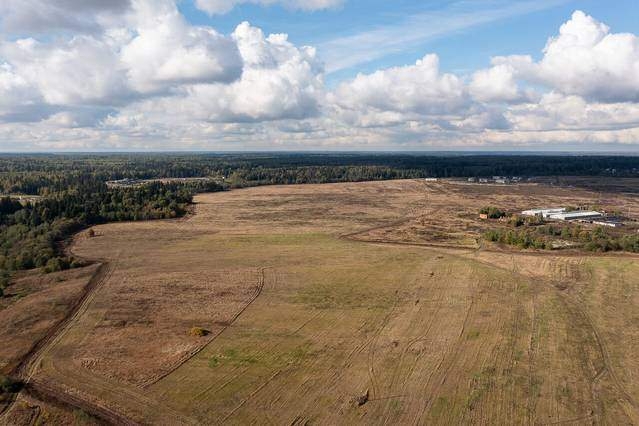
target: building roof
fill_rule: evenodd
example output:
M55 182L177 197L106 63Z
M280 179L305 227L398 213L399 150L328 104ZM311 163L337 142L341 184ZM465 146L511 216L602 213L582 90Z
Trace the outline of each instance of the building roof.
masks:
M522 214L527 215L535 215L544 214L561 213L566 211L566 209L564 208L541 208L539 209L534 209L522 211Z
M596 217L602 217L603 215L602 213L595 211L574 211L572 212L568 212L552 214L549 217L552 219L558 219L565 220L576 219Z

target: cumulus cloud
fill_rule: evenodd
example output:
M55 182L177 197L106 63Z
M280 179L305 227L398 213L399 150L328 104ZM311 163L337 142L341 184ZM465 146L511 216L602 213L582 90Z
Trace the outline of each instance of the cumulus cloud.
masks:
M544 95L538 103L533 103L518 105L509 109L505 114L516 130L530 131L565 130L589 130L594 131L639 126L639 104L626 102L622 103L607 103L589 102L580 96L572 95L564 95L553 91Z
M570 20L561 26L558 35L549 39L543 51L543 58L538 62L534 62L530 56L516 56L495 58L493 62L498 66L511 68L516 75L531 82L545 85L564 94L581 96L590 100L609 102L639 101L639 39L636 35L628 33L611 33L609 27L581 11L575 11Z
M174 120L180 118L186 121L199 120L211 122L245 122L265 120L292 119L299 119L311 116L317 113L323 91L322 66L318 60L314 49L309 47L297 47L289 42L286 35L280 34L265 36L261 30L245 22L237 27L231 37L236 44L244 66L241 76L233 83L195 84L184 88L184 92L180 95L153 99L137 104L122 112L122 116L137 115L141 109L147 115L163 118L166 111L170 109Z
M6 112L3 116L5 121L13 119L21 121L31 116L35 121L59 109L75 109L92 105L101 110L106 106L121 106L140 99L177 89L185 90L186 85L201 83L231 82L241 77L243 64L236 41L209 28L189 25L171 1L136 0L126 16L129 27L109 27L96 34L80 34L44 41L28 38L0 42L0 59L4 60L0 74L0 91L5 95L0 102L5 109L33 110L33 114Z
M32 39L21 39L12 43L5 43L0 46L0 54L8 59L11 67L24 83L39 93L44 102L51 105L71 105L94 102L98 103L107 102L127 92L125 77L118 62L117 54L104 41L88 36L75 36L68 42L57 44L42 43Z
M452 74L440 73L438 56L430 53L413 65L402 67L396 67L378 71L371 74L359 74L354 80L341 84L330 98L338 105L347 109L371 108L381 111L405 112L427 115L440 115L455 112L465 106L465 89L462 79Z
M248 3L262 5L266 6L275 4L279 4L291 9L305 10L308 11L321 10L333 8L340 6L344 3L344 0L195 0L195 3L198 8L210 14L223 14L232 10L235 6Z
M485 146L583 143L590 144L625 144L639 141L639 42L634 34L617 34L593 18L577 10L547 43L540 60L525 54L491 58L491 66L462 76L441 70L438 56L430 53L413 64L383 69L343 81L330 90L324 86L324 64L313 47L293 45L285 34L266 34L259 28L241 22L231 34L221 34L211 27L192 25L179 11L174 0L117 0L113 2L66 0L46 2L42 0L6 1L15 7L8 14L5 1L0 7L0 32L12 25L28 33L0 37L0 149L27 145L33 149L148 148L239 149L291 148L416 149L424 147ZM19 19L19 13L39 7L52 13L46 17L51 31L40 37L30 26L46 25ZM277 1L288 8L323 8L338 5L338 1L301 2ZM241 2L200 0L211 13L220 13ZM65 22L55 14L64 7L76 9ZM274 1L251 1L270 5Z
M7 33L11 32L23 34L44 33L63 30L89 33L96 31L100 24L115 20L130 7L130 0L3 0L0 4L0 31Z
M164 90L168 87L190 83L229 82L239 78L242 70L242 61L235 42L208 27L191 26L187 23L174 5L170 5L159 13L153 4L146 1L138 1L135 6L136 36L121 48L121 60L127 71L131 87L138 92L151 92Z
M481 102L515 102L520 101L526 98L527 94L522 91L519 86L515 74L515 68L510 64L498 64L491 68L475 72L469 85L469 90L473 98Z

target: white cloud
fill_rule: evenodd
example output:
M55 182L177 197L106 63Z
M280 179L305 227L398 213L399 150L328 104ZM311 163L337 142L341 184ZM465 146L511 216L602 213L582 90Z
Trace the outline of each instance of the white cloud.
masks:
M234 41L219 34L211 28L192 26L186 23L183 17L174 6L165 8L159 12L148 7L153 5L145 1L138 1L136 5L136 36L121 49L121 61L126 68L131 88L142 93L160 91L179 85L192 83L229 82L239 78L242 70L242 61Z
M345 0L195 0L195 3L198 8L210 14L223 14L228 12L238 5L251 3L266 6L275 4L279 4L290 9L294 9L310 11L330 9L341 6Z
M354 80L341 84L331 96L331 100L341 107L348 109L357 109L372 108L379 111L389 111L427 115L440 115L453 113L458 111L466 106L465 88L461 79L452 74L440 73L439 68L439 60L437 55L430 54L410 66L396 67L378 71L368 75L359 74Z
M489 68L462 75L441 71L438 56L430 53L413 64L378 70L340 83L331 91L324 86L324 66L315 48L293 45L285 34L266 35L258 28L243 22L228 36L209 27L192 25L180 14L174 0L120 0L109 7L106 2L66 0L48 2L28 0L22 3L7 0L22 12L40 6L45 10L60 11L63 4L78 9L67 17L74 22L50 21L51 33L0 37L0 149L30 148L35 149L252 149L400 149L520 146L632 144L639 142L639 42L634 34L613 34L608 27L579 11L549 40L539 62L526 55L495 57ZM0 25L22 25L25 30L34 23L18 20L15 15L0 17ZM304 3L309 8L331 7L338 2ZM216 8L235 2L218 2ZM535 6L520 2L518 8ZM498 13L483 18L498 19ZM296 8L293 1L284 6Z
M610 33L609 27L580 11L575 11L568 22L562 25L558 35L549 39L544 50L544 57L538 62L534 62L531 57L523 56L495 58L494 62L499 65L512 67L519 76L532 82L543 84L565 94L581 96L591 100L607 102L639 101L639 39L636 35L627 33Z
M469 87L470 92L475 99L481 102L514 102L522 99L526 96L520 89L516 80L514 67L509 64L500 64L488 69L476 71L473 75Z
M0 42L0 58L5 61L0 72L0 92L7 92L0 102L0 108L13 111L2 114L4 120L22 121L29 118L37 120L61 109L72 110L94 106L97 110L95 117L101 116L105 107L118 107L148 96L168 92L173 89L185 90L187 85L200 83L230 82L241 77L243 64L235 39L218 34L212 28L189 25L179 13L174 3L166 1L135 0L132 8L121 20L130 25L106 28L94 34L81 34L44 41L28 38Z
M247 122L252 121L303 118L316 114L323 91L322 68L314 49L307 47L298 48L288 41L286 35L278 34L265 37L261 30L245 22L239 25L231 36L239 50L244 66L241 77L232 83L200 84L185 86L182 94L154 99L133 105L122 111L122 115L130 115L137 116L141 110L145 115L164 120L166 112L170 110L173 120L219 122Z
M544 95L538 103L533 103L518 105L509 109L505 114L516 130L531 131L562 130L589 130L593 131L635 127L639 127L639 103L603 103L589 102L580 96L572 95L564 95L556 92L552 92Z
M114 20L130 7L130 0L3 0L0 4L0 31L7 33L12 32L21 34L28 33L48 33L54 31L70 31L91 33L96 31L102 24Z
M41 103L40 95L37 91L25 78L20 75L15 73L13 69L10 65L5 63L0 65L0 121L9 120L21 121L28 118L31 113L37 113L37 111L32 111L31 105Z
M127 93L125 76L119 63L116 52L104 41L88 36L75 36L71 40L59 44L41 43L33 39L20 39L15 42L0 44L0 54L8 60L16 75L28 85L39 93L45 103L51 105L74 105L93 102L98 103L108 102Z

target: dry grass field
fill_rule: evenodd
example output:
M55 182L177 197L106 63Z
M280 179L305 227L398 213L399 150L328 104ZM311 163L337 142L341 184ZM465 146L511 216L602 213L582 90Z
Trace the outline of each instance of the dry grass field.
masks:
M59 423L91 421L89 413L113 423L173 424L639 424L639 258L625 254L599 255L570 252L517 251L480 244L479 237L486 225L476 218L479 206L492 205L514 210L537 206L595 204L627 211L639 218L639 204L635 196L542 185L482 186L450 182L396 181L386 182L256 188L198 196L195 214L181 220L103 225L95 228L97 236L78 235L71 249L75 255L100 260L101 275L72 317L25 368L26 375L41 393L60 397L38 403L37 395L23 395L1 419L7 424ZM193 336L194 326L208 331L205 336ZM13 356L5 348L0 356Z

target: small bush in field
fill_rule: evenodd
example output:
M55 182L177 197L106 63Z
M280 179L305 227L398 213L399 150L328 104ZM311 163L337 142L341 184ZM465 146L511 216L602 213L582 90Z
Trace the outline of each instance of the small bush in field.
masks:
M201 327L194 327L189 330L189 335L196 337L202 337L206 336L210 334L210 331L205 329Z

